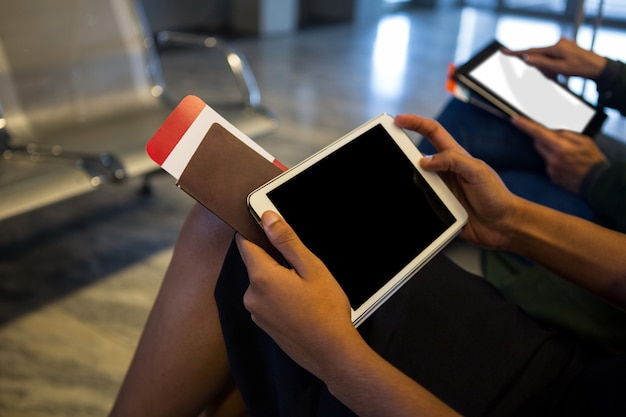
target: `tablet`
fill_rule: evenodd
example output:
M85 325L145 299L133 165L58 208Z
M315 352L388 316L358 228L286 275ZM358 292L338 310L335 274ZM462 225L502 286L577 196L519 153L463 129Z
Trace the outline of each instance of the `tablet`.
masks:
M259 221L261 214L267 210L276 211L291 225L307 247L323 261L346 293L351 305L353 323L358 326L450 241L457 235L467 220L467 212L436 173L424 171L417 163L422 156L410 139L388 114L373 119L251 193L248 197L248 205L253 216Z
M491 43L472 58L456 70L455 75L459 82L477 93L506 114L512 117L518 114L536 121L550 129L565 129L591 136L596 134L607 117L604 113L556 81L546 77L537 69L526 64L520 57L507 55L502 52L503 45L496 40Z

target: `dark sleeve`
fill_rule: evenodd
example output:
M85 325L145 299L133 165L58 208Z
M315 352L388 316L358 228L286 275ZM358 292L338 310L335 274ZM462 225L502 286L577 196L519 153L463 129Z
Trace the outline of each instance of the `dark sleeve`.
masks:
M626 65L622 62L608 59L605 67L600 77L596 80L598 93L598 105L601 107L608 107L616 109L623 115L626 115Z
M599 223L614 230L626 233L626 160L608 165L598 165L591 169L583 181L581 189L582 195L590 206L596 216Z

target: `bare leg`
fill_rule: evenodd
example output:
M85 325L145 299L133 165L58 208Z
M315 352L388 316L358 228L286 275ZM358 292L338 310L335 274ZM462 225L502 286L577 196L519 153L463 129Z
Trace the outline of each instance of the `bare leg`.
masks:
M235 232L202 206L196 205L191 211L180 233L173 256L128 372L110 416L198 416L204 409L215 410L236 390L230 372L213 292L227 251Z

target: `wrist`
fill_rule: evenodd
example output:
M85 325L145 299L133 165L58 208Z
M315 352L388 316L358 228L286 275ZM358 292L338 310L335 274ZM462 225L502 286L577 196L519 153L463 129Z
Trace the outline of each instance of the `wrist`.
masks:
M590 61L590 69L587 78L596 81L601 78L606 69L608 61L607 58L604 57L591 52L592 58Z
M545 264L545 260L551 257L550 253L554 254L567 249L558 249L563 243L570 244L562 241L562 234L567 232L568 228L568 224L571 220L576 218L553 209L530 201L525 201L524 207L520 212L517 222L511 231L509 242L507 250L521 256L536 262Z
M358 331L351 324L351 327L339 332L335 332L335 336L327 338L326 341L321 348L317 350L314 369L308 369L328 386L330 390L332 386L342 383L344 371L351 368L353 361L359 362L365 352L370 349Z
M504 224L500 229L503 237L500 247L496 249L519 253L520 249L524 247L528 241L529 231L528 225L534 224L537 209L538 205L528 200L515 196L510 209L510 214Z

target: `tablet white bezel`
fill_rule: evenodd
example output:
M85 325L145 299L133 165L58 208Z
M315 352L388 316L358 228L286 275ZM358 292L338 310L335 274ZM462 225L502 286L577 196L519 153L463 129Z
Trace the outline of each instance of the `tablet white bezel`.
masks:
M248 197L248 205L253 216L259 221L261 214L268 210L274 211L281 214L268 197L268 193L298 175L309 167L363 134L377 125L381 125L415 167L455 219L452 225L448 228L423 251L385 284L365 302L360 306L352 310L352 320L356 327L361 323L371 314L419 269L457 235L467 220L467 214L464 208L441 179L438 174L424 170L419 166L419 161L423 156L403 130L396 126L392 117L386 114L382 114L367 122L254 191Z

